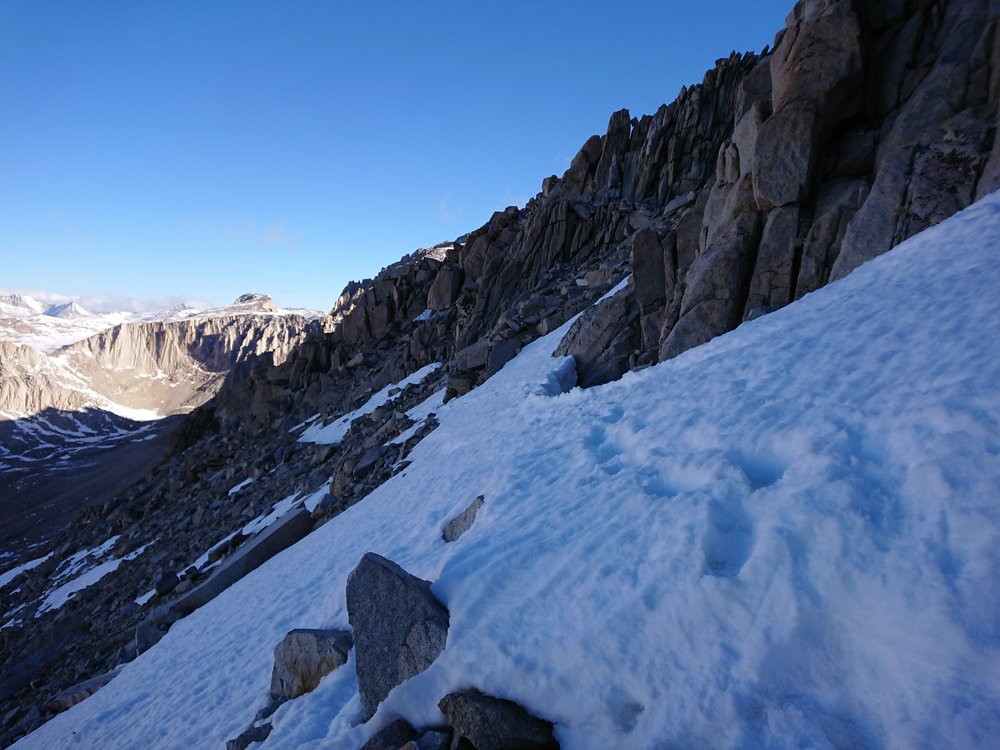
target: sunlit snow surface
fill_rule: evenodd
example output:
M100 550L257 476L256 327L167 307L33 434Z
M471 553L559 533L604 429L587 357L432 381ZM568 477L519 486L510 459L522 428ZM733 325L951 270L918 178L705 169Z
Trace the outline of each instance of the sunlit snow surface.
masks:
M414 449L410 468L184 620L99 693L49 722L17 747L216 748L239 733L267 700L273 647L289 628L347 627L344 581L363 553L373 549L430 581L452 615L446 650L428 670L392 692L368 726L352 727L359 711L352 660L309 694L280 708L265 748L357 748L379 726L401 714L417 725L441 723L435 703L449 691L473 686L515 700L554 723L563 748L966 748L991 746L1000 734L1000 457L1000 262L1000 198L995 195L825 289L682 356L598 388L548 397L540 387L561 364L549 356L567 327L531 345L495 377L439 414L442 424ZM487 499L473 528L454 544L441 541L440 527L479 493Z

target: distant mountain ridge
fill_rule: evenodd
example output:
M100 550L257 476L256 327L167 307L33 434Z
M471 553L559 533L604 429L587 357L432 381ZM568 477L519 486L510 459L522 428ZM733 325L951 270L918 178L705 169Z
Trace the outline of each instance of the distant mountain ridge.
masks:
M152 415L164 416L190 410L211 397L226 372L235 363L267 351L280 363L310 320L320 314L303 315L276 308L269 296L254 293L240 296L232 305L202 311L179 305L149 320L118 320L117 316L93 316L75 302L60 304L40 314L0 322L0 415L23 417L44 409L75 410L97 408L127 415L138 409ZM75 322L85 321L85 327L72 329L87 335L44 354L28 344L50 318ZM27 310L35 307L22 298L19 306ZM89 330L97 324L102 330Z

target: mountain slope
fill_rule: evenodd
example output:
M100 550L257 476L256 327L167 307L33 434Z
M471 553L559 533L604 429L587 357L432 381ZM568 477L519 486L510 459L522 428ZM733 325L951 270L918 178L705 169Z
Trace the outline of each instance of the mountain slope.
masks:
M99 693L46 724L14 747L133 747L156 738L160 747L217 746L237 732L266 701L273 645L293 627L345 627L344 580L363 553L373 549L428 579L452 615L446 650L429 669L391 693L370 724L352 728L360 709L351 662L325 680L318 690L278 709L267 747L356 747L374 728L401 713L418 726L441 722L435 704L446 692L471 685L518 702L554 722L563 748L697 746L722 747L981 747L1000 732L1000 654L993 583L1000 568L1000 528L996 514L1000 367L991 346L1000 336L995 294L1000 287L1000 195L994 195L824 289L691 352L602 387L561 393L552 386L568 361L549 357L568 325L530 346L481 388L441 410L441 425L413 451L409 469L181 622ZM451 546L440 541L441 525L479 493L487 502L471 532Z
M593 386L677 354L795 300L1000 186L1000 142L995 136L1000 93L1000 7L986 0L917 1L805 0L796 4L772 51L722 58L703 80L648 117L615 112L604 135L589 138L562 178L549 177L526 207L499 210L484 226L449 243L405 257L369 280L348 285L324 326L314 326L280 365L258 356L231 369L218 396L183 421L168 459L50 543L58 554L0 590L0 607L9 615L0 670L1 742L25 733L59 709L59 691L135 658L137 626L166 630L177 594L145 595L162 574L180 571L180 587L198 586L208 571L208 549L224 538L225 555L245 539L246 522L309 499L312 522L327 523L405 467L411 448L442 419L518 354L583 310L555 349L574 358L549 384ZM144 550L54 610L18 627L59 584L57 572L84 550L100 547L113 537L115 559ZM375 393L393 393L408 376L442 361L435 375L353 422ZM342 432L344 440L328 446L301 442L306 433ZM752 483L766 483L769 471L734 457ZM720 527L741 529L741 516L722 507ZM597 450L598 463L615 456L614 445ZM708 567L725 572L735 564L722 557ZM826 325L834 332L843 317L831 310ZM416 403L441 385L444 389L418 408ZM441 501L432 489L419 503ZM938 263L964 262L960 252ZM512 417L523 412L504 402Z

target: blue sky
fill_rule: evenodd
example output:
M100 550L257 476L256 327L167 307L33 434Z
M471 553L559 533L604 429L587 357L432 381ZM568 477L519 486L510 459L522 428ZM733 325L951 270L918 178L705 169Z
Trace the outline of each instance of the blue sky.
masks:
M652 112L732 50L758 50L772 42L792 4L791 0L631 3L584 2L396 3L244 2L60 2L8 0L0 5L0 288L95 298L198 299L222 304L249 290L270 293L280 305L329 309L348 279L365 277L416 248L451 239L482 224L494 210L530 199L548 174L561 174L588 135L604 132L610 112L626 106L635 115Z

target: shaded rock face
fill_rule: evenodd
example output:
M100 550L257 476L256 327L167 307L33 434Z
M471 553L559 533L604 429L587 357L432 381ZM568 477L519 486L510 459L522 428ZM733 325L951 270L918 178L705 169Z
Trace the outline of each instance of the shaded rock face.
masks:
M427 669L445 647L449 622L448 610L431 594L429 583L411 575L394 563L373 553L367 553L347 579L347 604L349 619L354 635L358 683L365 719L372 716L380 703L395 686Z
M419 733L405 720L397 719L375 734L362 746L361 750L398 750L409 742L417 739Z
M629 368L629 358L639 343L633 324L639 316L639 310L630 291L626 288L583 313L574 324L554 352L554 356L573 356L576 362L577 384L584 388L616 380Z
M553 734L553 725L549 722L532 716L520 706L513 702L496 698L474 690L448 694L437 705L455 731L455 735L468 741L477 750L555 750L560 747Z
M323 676L346 663L348 654L353 644L350 632L333 630L297 629L289 632L275 648L270 693L273 700L294 699L315 689Z
M657 360L669 358L815 290L965 206L998 185L990 161L996 126L998 69L993 44L1000 8L987 2L899 3L810 1L797 3L772 52L738 83L731 133L719 150L715 174L685 218L700 225L694 249L675 218L656 226L667 282L662 305L654 241L633 239L633 268L642 289L640 330L643 350L653 349L653 330L661 329Z

